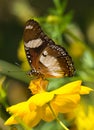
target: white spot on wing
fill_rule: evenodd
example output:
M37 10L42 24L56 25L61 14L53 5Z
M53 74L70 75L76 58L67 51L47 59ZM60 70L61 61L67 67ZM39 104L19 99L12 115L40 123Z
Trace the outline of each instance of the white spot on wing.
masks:
M57 59L54 57L50 55L46 55L46 57L42 55L41 54L40 61L45 67L47 67L51 75L56 76L57 76L57 77L62 75L60 72L62 71ZM48 54L47 50L46 52L45 50L44 53Z
M32 29L34 27L30 25L28 25L24 28L27 29Z
M43 52L44 55L48 55L48 52L46 51Z
M28 58L30 58L30 55L27 55Z
M40 38L38 39L32 40L27 43L25 43L25 46L30 48L34 48L38 47L42 44L42 40Z
M25 50L29 50L30 49L25 46Z

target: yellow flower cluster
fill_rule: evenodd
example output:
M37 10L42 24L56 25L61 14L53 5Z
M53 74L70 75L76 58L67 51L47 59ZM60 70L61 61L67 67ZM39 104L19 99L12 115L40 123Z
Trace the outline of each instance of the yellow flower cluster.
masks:
M78 108L76 112L78 113L76 116L76 121L77 129L80 130L93 130L94 128L94 107L89 105L86 109L86 105L81 104Z
M10 106L12 107L7 108L7 111L11 113L13 115L5 122L5 126L6 125L16 124L19 123L19 119L21 120L27 125L31 127L33 127L37 125L40 121L41 119L48 122L53 120L57 117L59 113L66 113L71 111L76 107L80 100L80 95L85 94L89 94L92 89L81 85L81 81L80 80L69 83L57 89L50 92L46 92L45 89L47 85L46 81L41 79L37 79L32 81L31 82L29 87L35 95L34 95L27 100L27 101L20 103L16 105Z

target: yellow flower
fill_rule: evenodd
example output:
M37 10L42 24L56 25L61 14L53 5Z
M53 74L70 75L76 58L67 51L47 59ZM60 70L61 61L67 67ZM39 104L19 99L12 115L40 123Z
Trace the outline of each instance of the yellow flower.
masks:
M66 113L71 111L76 107L80 100L80 94L86 94L93 90L91 89L90 88L81 86L81 80L69 83L53 91L49 92L43 91L45 90L44 88L42 92L41 90L42 86L40 85L46 86L47 84L45 83L43 84L42 79L38 79L37 78L36 83L34 79L33 83L30 84L29 88L34 92L38 92L38 93L29 98L29 100L25 102L20 103L16 105L10 106L12 107L7 108L7 112L8 111L13 114L12 115L5 123L5 125L9 125L19 123L19 121L18 119L22 120L24 123L31 127L33 127L37 125L40 121L41 119L48 122L53 120L57 117L59 113ZM33 91L36 90L38 91Z
M36 79L32 81L31 82L29 86L29 88L32 92L32 94L35 94L40 93L46 91L47 85L48 85L48 81L46 80L44 80L41 78L37 79Z
M77 130L93 130L94 128L94 107L89 105L86 110L85 106L81 105L80 105L77 110L76 113L77 113L76 116L76 120Z
M75 41L71 44L70 45L70 49L69 50L71 54L75 57L81 57L86 49L85 43L84 45L82 42L80 42Z
M47 20L47 22L52 23L56 23L61 20L60 19L60 18L55 15L49 15L46 20Z

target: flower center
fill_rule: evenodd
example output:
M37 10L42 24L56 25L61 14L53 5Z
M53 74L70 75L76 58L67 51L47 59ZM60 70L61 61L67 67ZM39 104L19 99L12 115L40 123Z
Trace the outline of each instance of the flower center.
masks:
M48 81L41 78L37 79L35 79L30 82L29 88L32 92L34 94L40 93L46 91L46 89L48 85Z

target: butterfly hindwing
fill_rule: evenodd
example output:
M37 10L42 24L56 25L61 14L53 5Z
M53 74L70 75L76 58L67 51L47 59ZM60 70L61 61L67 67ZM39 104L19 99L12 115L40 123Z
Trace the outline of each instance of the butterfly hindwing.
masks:
M48 74L48 77L61 77L68 76L72 76L74 71L73 65L71 61L71 58L62 46L61 48L59 45L51 44L53 45L48 45L43 51L40 57L39 62L40 62L39 67L41 63L42 64L41 70L44 75L46 74L46 77ZM42 68L44 68L45 66L45 72Z

